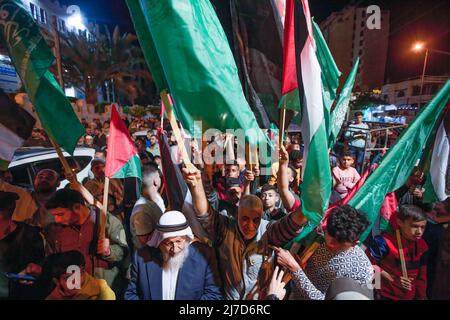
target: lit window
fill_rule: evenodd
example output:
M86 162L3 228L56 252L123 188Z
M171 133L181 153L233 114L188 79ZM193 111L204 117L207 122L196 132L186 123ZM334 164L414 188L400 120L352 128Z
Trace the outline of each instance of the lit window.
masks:
M45 10L41 8L40 9L40 22L44 24L47 24L47 14Z
M37 20L37 10L36 6L32 3L30 3L30 8L31 14L35 20L36 18Z

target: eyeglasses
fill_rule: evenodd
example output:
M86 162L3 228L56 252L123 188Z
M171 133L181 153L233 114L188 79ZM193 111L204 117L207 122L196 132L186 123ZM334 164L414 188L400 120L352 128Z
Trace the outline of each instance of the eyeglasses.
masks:
M177 246L175 247L181 248L185 243L186 242L185 239L182 239L170 240L167 239L160 243L163 245L163 246L168 248Z

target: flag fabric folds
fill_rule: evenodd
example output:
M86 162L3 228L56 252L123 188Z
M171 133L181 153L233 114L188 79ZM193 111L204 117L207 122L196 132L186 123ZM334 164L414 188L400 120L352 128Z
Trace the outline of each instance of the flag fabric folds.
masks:
M327 209L332 187L331 171L329 162L328 139L322 93L322 87L321 70L316 53L316 45L313 35L312 21L307 0L295 1L294 8L296 63L296 69L298 88L302 110L302 135L304 143L304 161L303 180L301 197L303 213L309 220L302 233L306 235L318 225Z
M111 110L111 114L110 129L107 144L107 156L105 170L105 176L112 178L119 178L136 177L141 180L141 165L136 146L134 144L127 129L118 112L115 105L112 105Z
M69 153L72 154L80 137L84 134L85 130L78 119L69 101L59 86L50 70L55 58L40 32L39 27L29 13L19 1L11 0L5 0L0 3L0 30L4 44L8 50L9 54L41 121L43 127L51 138Z
M339 78L341 73L337 67L330 51L319 27L312 18L313 35L316 46L316 55L321 69L322 89L323 105L325 109L324 113L327 131L330 132L330 115L331 107L336 97L336 92L339 85Z
M242 129L247 132L248 143L254 144L265 139L247 102L243 93L234 59L225 34L210 2L206 0L191 1L183 0L171 0L165 1L151 0L127 1L141 43L147 37L152 39L157 52L157 56L168 84L169 90L175 102L174 107L176 116L186 130L192 135L198 130L195 121L202 121L202 130L213 128L223 131L227 129ZM140 21L145 20L145 24L136 23L136 17Z
M357 71L359 63L359 57L358 57L342 89L340 94L336 105L330 117L329 148L332 150L336 141L345 119L349 104L353 87L355 82Z
M434 142L429 170L424 187L425 188L424 201L430 203L438 201L442 201L449 197L450 195L446 193L446 177L449 154L449 142L443 121L442 121L437 131L436 137Z
M180 169L172 160L172 154L166 135L162 133L161 129L160 127L157 133L162 162L162 171L164 179L165 189L167 196L170 210L176 210L181 211L186 200L189 189L184 179Z

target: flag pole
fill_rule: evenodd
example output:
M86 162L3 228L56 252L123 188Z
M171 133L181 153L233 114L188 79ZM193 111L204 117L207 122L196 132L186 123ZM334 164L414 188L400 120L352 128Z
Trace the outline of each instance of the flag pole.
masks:
M104 187L103 200L103 205L101 211L101 219L99 222L99 239L105 239L106 237L106 219L108 208L108 201L109 187L110 181L109 177L105 177Z
M285 128L286 109L286 103L284 100L283 106L284 107L280 109L279 124L279 146L280 148L283 144L283 139Z
M168 94L166 90L162 90L160 94L161 98L163 101L169 121L170 123L178 145L178 147L182 154L182 158L185 165L189 170L194 167L190 159L186 149L184 143L182 136L174 115L173 112L172 104L169 98Z
M398 229L396 229L396 235L399 253L400 260L402 272L402 274L404 278L408 278L405 259L403 250L403 246L401 241L401 237L400 230Z
M313 242L302 254L302 255L300 259L300 266L303 268L305 268L309 259L311 258L314 253L320 246L321 245L317 242Z
M93 197L93 196L82 184L77 181L77 177L74 173L67 160L64 156L62 151L60 147L53 139L49 134L48 136L49 140L56 152L59 158L66 176L67 180L69 180L72 189L77 191L81 193L84 198L89 204L98 207L96 208L102 209L101 203ZM58 67L61 68L61 58L59 48L59 34L57 34L57 38L58 48L56 56L58 60ZM62 76L62 72L58 72L58 78L59 84L62 90L64 90L64 84ZM55 29L56 33L57 31L56 27Z

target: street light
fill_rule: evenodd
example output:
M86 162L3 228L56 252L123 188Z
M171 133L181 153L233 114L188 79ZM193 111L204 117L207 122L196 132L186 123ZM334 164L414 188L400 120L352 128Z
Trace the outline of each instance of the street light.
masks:
M72 5L67 8L66 12L70 15L67 20L67 23L69 27L75 28L80 30L83 31L87 29L83 22L83 18L79 6L75 5Z
M450 52L432 49L431 48L427 48L423 42L417 42L412 46L412 51L419 52L420 52L425 49L425 55L421 80L420 94L419 103L419 107L421 107L422 99L423 87L424 83L424 79L427 63L428 57L428 53L431 52L439 53L447 55L450 55Z
M417 42L416 45L415 43L412 50L416 52L421 52L424 48L426 49L424 61L422 74L421 79L420 93L419 104L419 108L421 108L422 99L423 87L424 83L424 79L426 68L428 57L428 55L429 49L425 47L425 44L421 42Z

